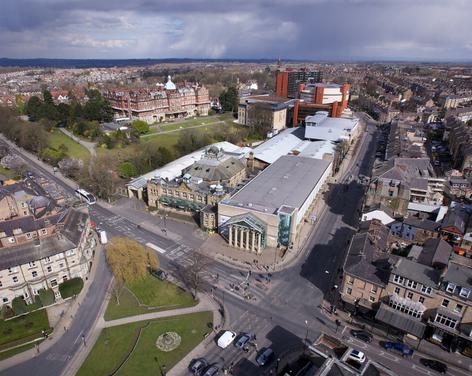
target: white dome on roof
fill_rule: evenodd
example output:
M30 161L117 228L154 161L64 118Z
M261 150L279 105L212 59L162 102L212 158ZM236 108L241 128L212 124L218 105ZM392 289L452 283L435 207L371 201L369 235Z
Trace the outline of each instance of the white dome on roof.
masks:
M176 90L176 85L171 81L171 77L169 74L168 79L168 80L166 84L165 85L165 89L168 90Z

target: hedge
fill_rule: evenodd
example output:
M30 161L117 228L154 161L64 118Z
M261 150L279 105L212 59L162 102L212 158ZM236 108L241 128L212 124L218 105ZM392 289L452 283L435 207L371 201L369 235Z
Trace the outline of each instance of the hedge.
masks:
M27 313L27 307L25 301L20 297L15 297L12 301L12 308L15 314L15 315L19 315Z
M48 306L54 303L55 300L54 293L51 289L40 289L38 292L38 298L42 305L43 306Z
M1 318L4 320L12 317L15 315L11 307L6 304L4 304L1 309Z
M78 295L82 289L84 284L83 280L79 277L65 281L59 285L59 290L62 297L64 299L68 298L74 295Z

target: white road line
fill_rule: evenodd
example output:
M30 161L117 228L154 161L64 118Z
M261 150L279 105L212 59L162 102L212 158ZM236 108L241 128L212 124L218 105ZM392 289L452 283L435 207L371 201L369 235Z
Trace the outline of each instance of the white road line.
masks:
M347 341L354 343L356 347L359 347L363 349L367 349L368 347L365 343L355 338L349 338L349 340Z
M155 250L156 251L162 254L167 253L165 252L167 251L162 248L152 243L148 242L148 243L144 244L148 247Z
M418 365L413 364L412 367L412 369L419 371L420 371L426 374L431 375L431 372L430 371L425 369L421 367L416 366Z
M391 360L395 362L398 362L399 358L391 354L387 353L383 352L385 351L380 351L378 354L381 356Z

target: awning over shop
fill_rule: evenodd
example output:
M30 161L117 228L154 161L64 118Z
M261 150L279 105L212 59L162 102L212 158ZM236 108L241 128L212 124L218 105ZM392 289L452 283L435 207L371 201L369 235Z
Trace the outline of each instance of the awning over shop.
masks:
M419 338L422 338L425 330L426 329L426 325L417 319L407 314L398 311L382 303L375 317L379 321L383 322L393 327L397 328L406 332L414 335Z

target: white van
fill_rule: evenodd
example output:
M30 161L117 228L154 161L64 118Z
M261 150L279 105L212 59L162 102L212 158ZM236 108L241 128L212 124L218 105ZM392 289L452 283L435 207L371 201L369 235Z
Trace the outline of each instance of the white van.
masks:
M98 230L98 233L100 237L100 243L103 244L103 245L108 243L108 241L106 231L102 230Z
M223 349L227 347L232 343L236 336L236 333L231 331L225 331L218 339L217 344L220 348L224 348Z

